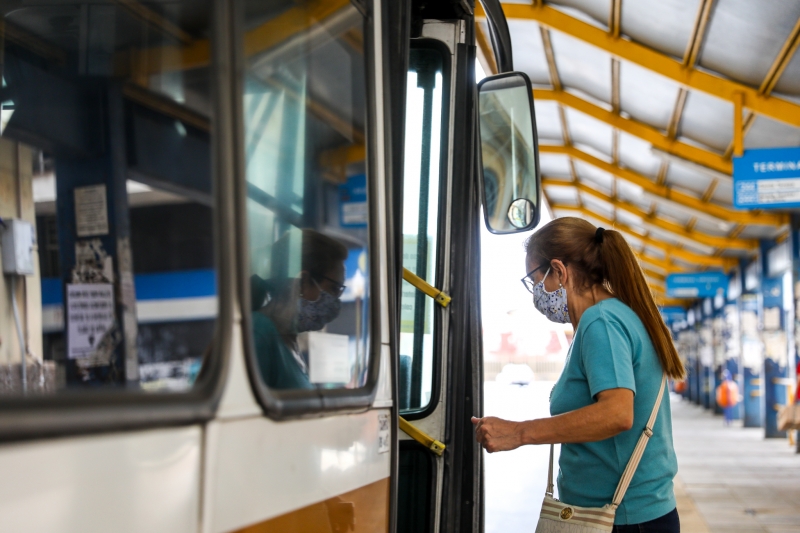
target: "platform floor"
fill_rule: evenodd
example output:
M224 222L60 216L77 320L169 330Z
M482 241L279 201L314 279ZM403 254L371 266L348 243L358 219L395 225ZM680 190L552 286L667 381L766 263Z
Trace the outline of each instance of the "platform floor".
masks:
M800 533L800 457L785 439L765 440L761 429L744 429L740 426L724 427L722 418L673 395L672 399L674 440L679 463L679 473L674 483L683 533ZM534 531L546 483L548 452L547 446L527 446L514 451L485 455L486 511L485 533L521 533ZM548 399L553 383L535 382L524 388L487 382L485 386L485 413L513 420L521 420L548 416Z
M672 397L674 443L679 463L679 474L676 484L683 533L727 533L731 532L778 533L800 533L800 457L785 439L763 439L763 429L743 429L740 423L725 427L721 416L713 416L706 410L689 402Z

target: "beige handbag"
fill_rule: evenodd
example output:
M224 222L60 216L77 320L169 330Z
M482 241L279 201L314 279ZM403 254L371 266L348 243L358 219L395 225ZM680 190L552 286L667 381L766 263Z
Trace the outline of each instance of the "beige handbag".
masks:
M777 427L779 431L783 431L795 429L800 429L800 404L796 403L782 406L778 413Z
M612 502L601 508L589 508L572 505L553 498L553 445L551 445L547 488L539 520L535 533L586 533L611 532L614 524L616 510L622 501L642 457L649 440L653 433L652 429L657 417L666 386L666 373L662 379L660 390L648 422L640 437L618 484Z

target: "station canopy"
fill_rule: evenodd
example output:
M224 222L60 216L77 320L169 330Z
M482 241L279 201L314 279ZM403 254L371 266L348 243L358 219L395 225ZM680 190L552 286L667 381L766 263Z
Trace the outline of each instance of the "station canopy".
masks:
M732 157L749 148L800 146L800 57L794 54L800 40L800 2L793 0L762 2L737 0L539 0L503 3L513 44L514 69L525 72L533 83L544 194L554 216L580 216L600 226L620 230L637 252L654 292L663 293L666 274L711 269L729 270L758 249L758 239L786 239L789 219L787 211L733 209ZM485 16L476 5L478 57L487 75L496 72Z

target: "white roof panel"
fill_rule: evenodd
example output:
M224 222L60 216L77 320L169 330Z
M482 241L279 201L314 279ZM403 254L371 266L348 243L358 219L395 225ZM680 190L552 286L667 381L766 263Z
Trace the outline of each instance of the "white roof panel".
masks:
M800 3L795 0L717 0L706 34L705 40L699 60L699 65L734 79L758 87L762 82L794 26L800 16Z
M699 4L699 0L638 0L631 2L623 2L621 14L621 23L622 33L641 43L677 58L682 58L690 38L696 14Z
M574 38L558 32L551 32L551 37L557 69L563 86L576 89L604 102L610 102L611 96L611 79L610 74L611 56L601 50Z
M541 100L536 100L534 105L535 109L537 132L540 142L549 141L553 144L561 144L563 141L562 128L558 110L558 105L555 101Z
M632 118L663 130L667 128L679 91L679 86L663 77L634 64L623 62L620 66L620 100L621 110Z
M549 86L551 82L544 47L539 29L539 25L534 22L523 20L509 20L508 24L511 35L514 64L515 69L526 73L534 85L542 85ZM484 34L488 40L489 33L484 24Z
M681 134L696 141L720 151L724 151L732 140L733 122L733 104L700 92L694 91L688 94L680 127Z
M625 133L619 133L619 156L621 165L629 168L641 174L654 179L658 174L661 164L661 159L653 155L650 143L639 138Z

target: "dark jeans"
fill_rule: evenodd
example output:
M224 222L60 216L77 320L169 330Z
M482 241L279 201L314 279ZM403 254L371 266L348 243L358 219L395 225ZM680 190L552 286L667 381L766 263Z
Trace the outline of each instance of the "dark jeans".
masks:
M616 525L613 528L612 533L680 533L680 522L676 508L673 511L656 519L638 524Z

